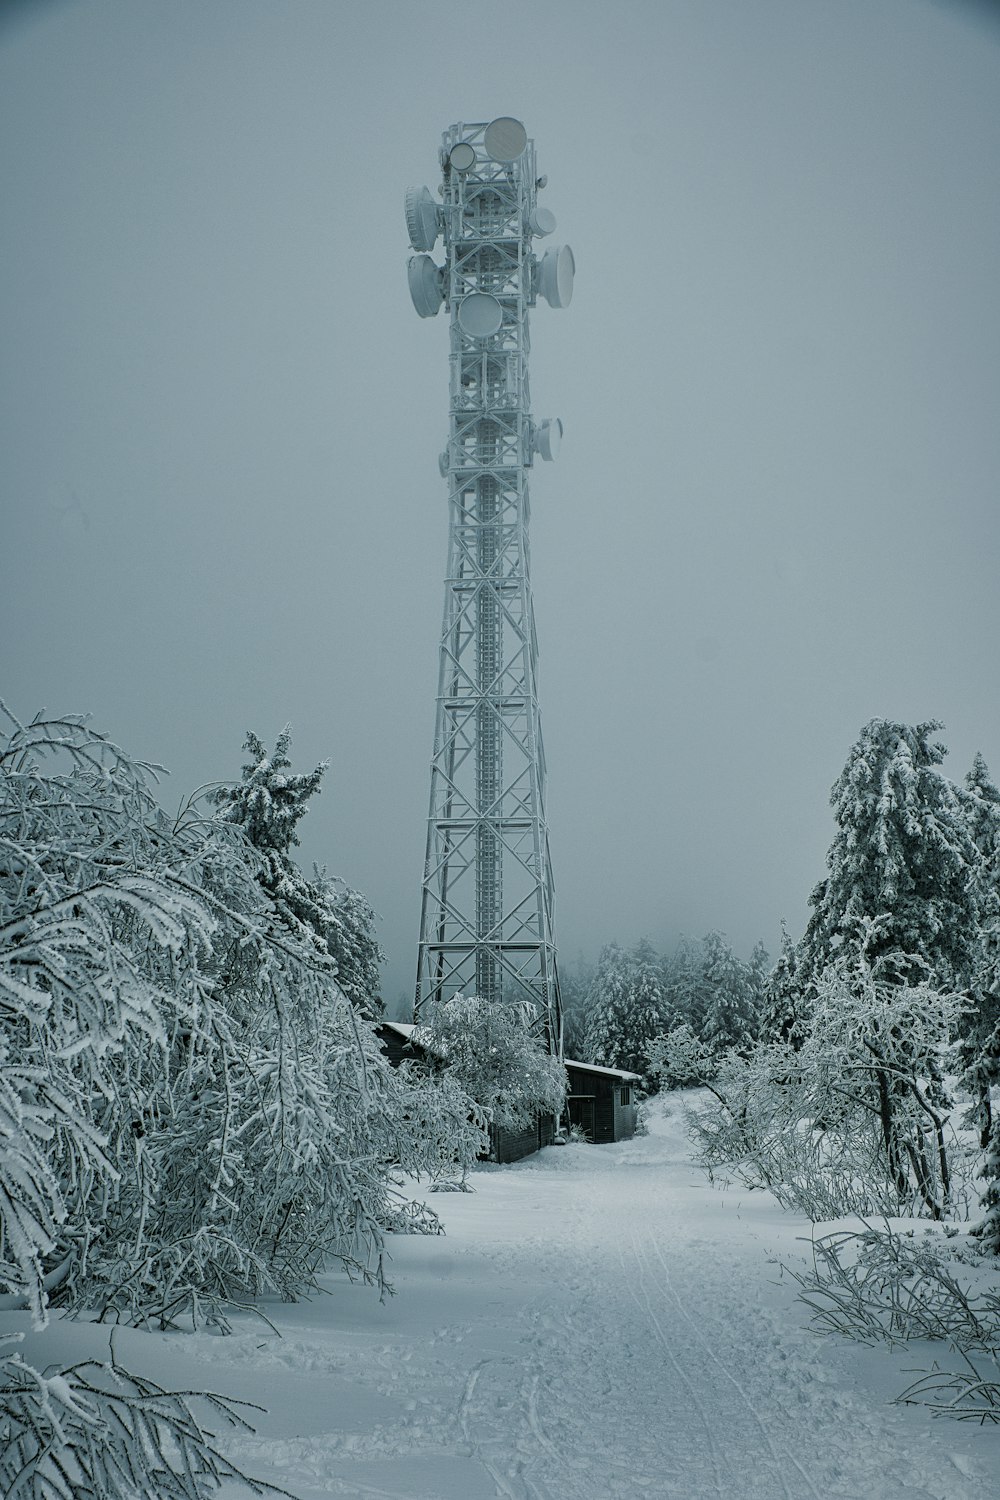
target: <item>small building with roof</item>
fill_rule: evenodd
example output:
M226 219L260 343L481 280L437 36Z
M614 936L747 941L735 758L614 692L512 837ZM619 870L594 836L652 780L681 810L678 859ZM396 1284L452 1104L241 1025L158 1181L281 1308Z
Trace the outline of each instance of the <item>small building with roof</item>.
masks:
M566 1059L568 1087L567 1114L569 1126L575 1126L594 1144L610 1143L631 1137L636 1130L637 1110L634 1088L642 1082L640 1075L632 1072ZM560 1123L551 1115L540 1115L521 1131L511 1131L495 1126L490 1127L491 1158L500 1163L511 1163L557 1142ZM377 1034L390 1063L397 1067L407 1058L422 1057L429 1063L433 1061L413 1036L414 1024L382 1020L376 1027Z
M641 1075L631 1072L565 1058L569 1086L567 1108L570 1125L577 1127L593 1144L604 1144L626 1139L634 1135L637 1121L636 1089L642 1082Z

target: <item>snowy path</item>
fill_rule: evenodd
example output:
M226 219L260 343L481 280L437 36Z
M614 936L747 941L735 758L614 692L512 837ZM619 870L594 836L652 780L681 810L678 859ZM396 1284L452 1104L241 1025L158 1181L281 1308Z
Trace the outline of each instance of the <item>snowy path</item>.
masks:
M178 1385L194 1382L268 1405L255 1437L226 1438L225 1446L243 1466L308 1500L635 1500L999 1500L1000 1433L931 1420L925 1412L886 1404L907 1381L904 1358L815 1337L804 1327L805 1313L769 1258L801 1256L805 1223L781 1212L767 1195L715 1190L689 1163L677 1115L654 1117L651 1135L619 1146L553 1148L515 1167L477 1172L475 1194L434 1199L448 1225L447 1238L395 1240L393 1274L399 1295L381 1308L371 1293L331 1276L331 1297L273 1310L282 1338L260 1323L241 1323L232 1337L117 1335L120 1357ZM244 1500L246 1489L231 1485L225 1500Z
M994 1432L932 1422L925 1413L889 1407L885 1399L907 1383L897 1360L817 1339L805 1329L803 1311L767 1256L801 1253L804 1225L781 1213L766 1195L717 1191L690 1165L678 1116L654 1118L651 1135L617 1147L552 1149L515 1167L477 1173L475 1196L437 1199L450 1229L446 1240L399 1242L394 1253L398 1298L379 1310L357 1288L291 1313L309 1329L287 1328L282 1343L251 1334L256 1356L290 1372L324 1358L371 1395L366 1421L345 1418L333 1390L327 1419L292 1440L261 1434L240 1447L244 1461L310 1500L333 1496L402 1500L588 1500L643 1495L673 1500L919 1500L995 1500L1000 1494L1000 1445ZM205 1341L224 1360L225 1342Z

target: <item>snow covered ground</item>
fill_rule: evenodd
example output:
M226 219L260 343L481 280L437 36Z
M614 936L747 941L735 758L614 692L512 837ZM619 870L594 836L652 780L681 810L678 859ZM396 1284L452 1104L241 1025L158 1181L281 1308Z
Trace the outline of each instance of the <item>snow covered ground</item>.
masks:
M596 1500L659 1500L996 1500L1000 1493L1000 1430L955 1423L887 1403L937 1351L926 1347L901 1355L816 1337L777 1262L805 1259L807 1222L782 1212L767 1194L713 1187L690 1162L676 1096L654 1104L649 1135L617 1146L552 1148L510 1168L485 1167L474 1174L475 1194L436 1197L448 1236L393 1239L392 1279L399 1295L380 1306L374 1293L337 1275L326 1279L330 1294L300 1305L268 1307L281 1336L256 1319L237 1319L232 1337L118 1331L114 1345L121 1361L171 1386L208 1388L264 1404L255 1435L220 1434L220 1445L247 1470L309 1500ZM46 1363L96 1352L108 1334L85 1324L58 1324L27 1343L25 1357ZM245 1500L248 1490L230 1484L224 1500ZM1 1326L27 1326L23 1315L6 1315Z

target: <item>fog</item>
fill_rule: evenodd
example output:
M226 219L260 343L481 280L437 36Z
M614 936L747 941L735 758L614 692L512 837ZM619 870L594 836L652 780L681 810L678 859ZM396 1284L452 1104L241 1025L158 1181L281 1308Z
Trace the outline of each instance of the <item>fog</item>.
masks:
M518 115L535 141L549 206L578 263L572 307L532 314L533 409L566 425L559 460L532 473L532 555L559 950L568 959L645 935L663 946L718 926L744 955L759 936L775 952L782 916L796 937L834 832L828 790L867 719L944 720L949 774L960 780L978 748L1000 776L996 482L1000 466L1000 30L989 7L916 0L639 0L626 7L538 0L485 4L246 0L71 0L10 7L0 31L2 662L0 693L17 713L80 711L132 752L170 767L161 798L172 808L198 784L238 776L247 728L270 742L290 722L296 768L332 762L297 852L364 890L379 913L390 1007L412 997L447 533L446 489L436 467L447 429L447 321L417 319L407 293L403 190L436 184L439 135L451 122Z

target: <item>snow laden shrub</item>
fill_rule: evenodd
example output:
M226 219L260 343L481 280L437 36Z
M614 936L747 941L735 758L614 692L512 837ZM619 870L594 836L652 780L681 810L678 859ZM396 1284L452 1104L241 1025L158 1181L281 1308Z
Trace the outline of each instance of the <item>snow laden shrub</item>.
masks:
M689 1024L682 1022L670 1030L655 1037L647 1052L648 1073L659 1086L669 1088L686 1088L698 1085L706 1085L714 1078L716 1070L716 1057L712 1049L697 1035Z
M0 1288L6 1304L29 1307L36 1327L45 1327L50 1299L69 1300L88 1277L92 1256L100 1251L102 1210L146 1176L140 1145L142 1114L128 1065L147 1055L163 1057L169 1030L189 1009L182 981L205 948L214 918L189 885L190 869L178 858L146 786L148 771L76 718L42 719L23 726L0 705L6 724L0 743ZM200 1426L188 1393L168 1393L108 1362L37 1371L11 1349L0 1349L0 1489L5 1496L37 1500L75 1500L84 1493L105 1500L132 1500L138 1495L203 1500L228 1477L242 1478L258 1494L265 1489L229 1465ZM201 1404L239 1422L231 1404L206 1392ZM133 1225L133 1267L138 1272L142 1259L142 1225ZM159 973L149 972L148 950L160 954Z
M810 1032L798 1047L783 1042L761 1043L746 1054L732 1049L715 1059L693 1039L673 1053L667 1040L655 1056L662 1075L703 1084L712 1102L693 1109L689 1118L702 1163L711 1171L726 1166L752 1185L768 1186L780 1201L818 1221L847 1213L924 1214L940 1220L955 1208L954 1135L948 1126L952 1105L941 1080L940 1061L963 1012L963 997L925 984L900 983L899 971L912 969L911 957L884 953L871 960L864 952L850 965L831 967L816 984Z
M0 1126L0 1273L9 1295L22 1297L40 1319L47 1295L70 1299L101 1253L105 1216L123 1196L144 1191L145 1075L164 1064L171 1029L194 1025L199 966L208 951L216 919L193 885L190 861L179 853L147 787L150 768L137 764L75 717L13 725L0 750L0 1005L3 1014Z
M906 1345L914 1340L944 1343L958 1359L959 1368L951 1372L935 1367L912 1383L897 1398L899 1402L926 1405L936 1414L971 1420L1000 1422L1000 1299L995 1290L974 1286L947 1247L928 1230L918 1238L912 1230L900 1233L887 1222L880 1228L867 1223L862 1230L839 1230L812 1240L812 1268L805 1271L783 1266L800 1288L799 1298L811 1311L817 1332L843 1335L864 1344Z
M85 1361L66 1368L37 1371L14 1355L0 1360L0 1491L7 1500L136 1500L202 1500L218 1491L226 1481L238 1481L256 1495L287 1493L243 1473L220 1452L201 1424L221 1418L229 1427L252 1431L238 1408L247 1406L207 1392L171 1392L120 1367L112 1356L107 1362Z
M403 1192L410 1178L428 1178L432 1191L466 1190L467 1170L489 1150L489 1119L485 1110L468 1094L458 1075L448 1068L429 1068L417 1059L404 1061L394 1072L394 1111L406 1121L408 1139L405 1170L399 1162L391 1181ZM395 1231L435 1233L442 1229L437 1219L420 1203L406 1201L404 1192L386 1227Z
M170 1326L182 1318L225 1326L225 1309L271 1292L294 1299L333 1258L382 1288L384 1229L437 1221L411 1208L407 1174L452 1153L450 1133L469 1151L462 1101L440 1088L415 1107L413 1085L390 1068L371 1026L339 990L334 955L288 919L261 881L262 856L238 823L204 814L196 801L170 822L151 796L149 771L76 719L14 727L1 757L0 1002L4 1009L0 1173L0 1273L8 1293L41 1309L46 1295L59 1305L95 1307L102 1317Z
M414 1030L413 1039L431 1058L436 1059L483 1112L491 1125L515 1132L528 1126L538 1114L560 1115L564 1107L567 1087L565 1070L557 1058L546 1052L543 1042L533 1031L537 1016L529 1002L515 1003L492 1002L476 997L457 997L430 1005L422 1014L422 1023Z

